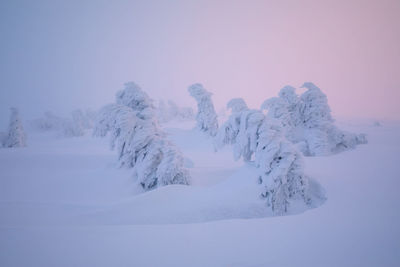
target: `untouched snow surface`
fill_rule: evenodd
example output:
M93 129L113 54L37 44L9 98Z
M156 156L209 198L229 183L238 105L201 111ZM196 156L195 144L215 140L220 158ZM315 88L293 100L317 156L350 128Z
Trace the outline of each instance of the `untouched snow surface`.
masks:
M135 189L131 176L131 171L117 168L115 151L109 151L108 139L94 139L89 136L65 139L55 137L50 134L28 134L28 148L0 149L0 266L374 266L400 266L400 213L397 205L400 201L398 190L400 183L400 124L387 122L376 128L371 121L341 123L341 127L351 131L368 133L369 144L332 156L306 158L306 173L319 182L326 192L327 200L317 208L304 211L305 207L295 207L289 216L272 217L258 196L260 188L252 176L253 168L234 161L230 146L214 154L210 138L190 129L195 125L167 125L166 131L188 159L192 180L192 186L174 185L143 193Z

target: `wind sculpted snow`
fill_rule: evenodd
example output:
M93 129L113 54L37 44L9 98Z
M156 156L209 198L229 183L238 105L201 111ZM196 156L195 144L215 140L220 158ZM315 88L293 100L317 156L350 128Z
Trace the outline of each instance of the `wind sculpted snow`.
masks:
M328 157L305 157L305 172L323 185L326 191L327 201L317 208L304 211L300 206L295 216L269 216L263 202L253 193L261 187L252 179L255 168L233 160L231 149L227 147L214 154L210 144L211 140L198 131L190 130L195 123L165 125L165 132L192 162L192 186L173 185L144 193L136 192L130 170L116 168L115 153L109 150L106 139L94 139L87 135L76 138L60 138L48 133L31 133L28 148L0 149L0 266L216 266L329 266L399 266L400 215L395 205L400 201L398 192L400 168L398 164L400 124L383 121L380 128L373 126L373 120L360 123L340 123L339 127L351 131L363 131L369 135L369 145ZM183 252L180 256L176 256L177 251Z

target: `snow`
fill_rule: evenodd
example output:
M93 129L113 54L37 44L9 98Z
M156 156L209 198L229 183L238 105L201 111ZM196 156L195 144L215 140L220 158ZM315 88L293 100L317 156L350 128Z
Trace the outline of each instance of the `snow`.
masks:
M95 136L105 137L109 131L112 149L117 144L118 158L121 167L132 168L134 179L139 186L145 191L152 190L160 186L164 186L172 184L179 184L188 185L190 182L190 175L188 171L185 167L185 161L183 156L177 147L167 139L158 125L151 99L135 83L127 83L124 90L117 92L117 104L110 104L105 106L99 111L99 115L93 132Z
M196 100L197 104L197 113L196 117L198 130L205 132L212 136L215 136L218 130L218 119L211 97L212 93L208 91L204 88L202 84L196 83L188 87L188 91L191 96Z
M61 138L49 133L29 133L29 147L0 149L0 266L238 266L400 266L400 214L397 204L400 200L399 187L400 122L381 121L381 127L375 127L372 120L337 122L339 128L352 132L367 132L369 144L331 156L305 158L305 172L325 189L327 200L317 208L309 209L299 206L298 211L286 216L271 216L257 193L260 187L253 178L254 168L250 165L234 161L230 146L214 153L212 138L193 129L195 122L169 123L163 125L169 139L174 142L193 165L190 169L192 186L171 185L144 193L137 192L129 170L117 168L115 152L109 151L108 140L92 138L88 131L83 137Z
M308 90L298 96L295 92L295 88L291 86L286 86L281 89L279 93L279 97L275 97L265 100L261 106L261 110L267 110L267 118L275 119L279 121L285 133L286 138L296 145L302 152L306 156L320 156L329 155L352 149L361 144L365 144L368 142L364 133L356 134L339 129L334 123L327 97L316 85L310 82L306 82L300 87Z
M10 108L11 112L8 130L7 134L0 133L0 148L4 146L4 147L8 148L15 147L25 147L26 145L26 134L20 118L18 109L14 107Z

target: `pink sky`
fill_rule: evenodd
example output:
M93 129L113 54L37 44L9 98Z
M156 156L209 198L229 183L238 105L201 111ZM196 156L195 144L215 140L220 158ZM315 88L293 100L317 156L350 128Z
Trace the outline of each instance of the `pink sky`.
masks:
M43 110L70 111L75 108L97 107L113 101L114 94L126 81L133 80L140 84L154 99L167 98L175 99L178 104L196 106L185 89L192 83L199 82L214 93L214 100L218 111L233 97L243 97L251 107L257 108L265 99L276 95L281 87L288 84L298 87L305 81L312 81L326 93L332 109L336 115L354 117L400 118L400 108L398 102L400 98L400 0L368 1L319 1L315 0L299 1L185 1L181 0L161 1L44 1L3 1L0 5L0 32L3 37L0 46L0 75L2 87L0 94L1 113L8 117L8 105L19 106L24 114L39 115Z
M266 96L274 96L283 85L290 84L298 88L304 81L313 81L326 93L333 110L337 115L399 118L400 84L400 1L250 1L231 5L228 0L217 4L211 3L202 7L203 13L196 14L197 24L187 48L188 52L182 55L180 62L184 76L204 81L209 88L215 92L215 101L225 103L231 96L242 96L253 105L258 106Z

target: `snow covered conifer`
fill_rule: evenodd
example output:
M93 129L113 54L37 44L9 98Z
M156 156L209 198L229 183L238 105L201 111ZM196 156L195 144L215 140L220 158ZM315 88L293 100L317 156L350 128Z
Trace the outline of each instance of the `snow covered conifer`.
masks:
M284 99L289 105L293 105L297 104L298 100L298 97L296 93L295 92L295 88L289 85L285 85L280 91L279 94L278 94L280 98Z
M254 161L258 172L258 180L262 187L260 195L266 199L267 204L275 214L282 214L288 211L291 202L299 200L309 206L313 203L308 191L308 177L304 174L303 169L302 155L296 149L292 143L285 138L283 129L280 121L270 116L266 116L259 110L249 110L246 106L242 105L245 101L233 100L227 105L235 108L227 122L220 128L217 136L217 140L220 147L226 144L233 144L233 149L234 157L237 161L241 156L244 161Z
M365 135L348 133L337 128L331 115L331 111L326 96L317 86L310 82L306 82L302 87L308 89L299 97L297 96L294 88L290 86L286 86L280 90L279 97L272 98L265 101L261 108L268 110L267 116L278 120L283 128L285 137L299 147L305 156L311 156L327 155L340 152L354 147L359 144L367 143Z
M300 104L299 105L300 99L298 95L297 95L295 91L296 90L294 87L287 85L282 88L279 92L279 98L284 100L287 104L287 108L290 115L290 125L293 127L300 124L302 119L300 116L300 114L299 110ZM287 130L290 132L290 129L286 127L286 131ZM286 133L288 134L292 134L293 133Z
M219 128L217 133L215 137L215 141L214 144L216 149L220 148L227 144L236 144L236 138L239 132L240 127L241 113L242 111L249 110L245 102L242 98L235 98L230 100L227 104L227 108L231 110L231 114L227 121Z
M202 84L197 83L189 86L188 90L191 96L194 97L197 102L198 110L196 117L197 123L197 127L198 129L211 135L211 136L215 136L218 130L218 125L217 116L211 98L212 94L205 89Z
M331 115L331 111L327 101L327 97L317 86L310 82L306 82L302 87L307 88L307 91L300 96L299 106L298 110L301 121L300 127L303 127L303 137L307 145L307 149L303 153L310 156L327 155L340 152L355 147L359 144L363 144L367 143L366 136L363 134L353 134L339 129L334 125L334 121Z
M121 104L129 107L135 111L138 111L138 116L145 118L149 118L154 116L154 112L155 108L154 109L153 101L136 83L132 82L127 82L124 89L116 93L116 100L117 104Z
M237 113L248 109L247 105L243 99L241 98L232 98L227 104L227 108L230 109L231 109L232 113Z
M11 108L11 112L9 124L8 132L6 136L3 141L3 145L6 147L25 147L26 145L26 134L23 128L21 119L20 118L19 113L17 108Z
M0 147L4 147L3 146L6 139L7 135L5 132L0 132Z
M274 97L269 99L265 100L261 106L261 110L268 110L267 115L267 117L278 120L283 128L288 130L293 126L292 123L291 115L289 109L289 104L285 99L278 97Z
M301 200L307 205L311 204L311 197L308 191L308 177L304 174L302 156L294 147L282 134L280 125L275 124L273 120L265 119L258 130L259 137L255 154L255 160L259 170L259 182L263 187L261 196L267 200L267 205L271 207L272 211L276 214L283 214L287 212L290 205L290 201L297 200Z
M301 95L301 103L300 110L304 126L308 128L320 127L326 123L332 123L333 121L330 108L328 104L326 95L316 86L312 82L307 82L303 84L302 88L307 88L308 90Z
M129 127L134 127L134 124L128 125L127 124L126 120L135 120L136 113L130 108L124 105L116 104L108 104L99 110L93 133L94 136L104 137L110 132L110 148L114 150L116 141L120 136L123 130L122 126ZM122 153L119 151L119 156Z
M117 97L117 104L111 104L104 107L100 110L94 130L94 135L100 136L104 136L111 131L111 148L117 147L118 157L120 165L128 168L132 168L135 181L145 190L150 190L160 186L171 184L189 184L190 177L188 172L184 167L184 163L183 158L179 150L170 142L166 139L165 134L161 131L159 127L153 111L152 100L137 86L132 83L122 91L118 92Z

